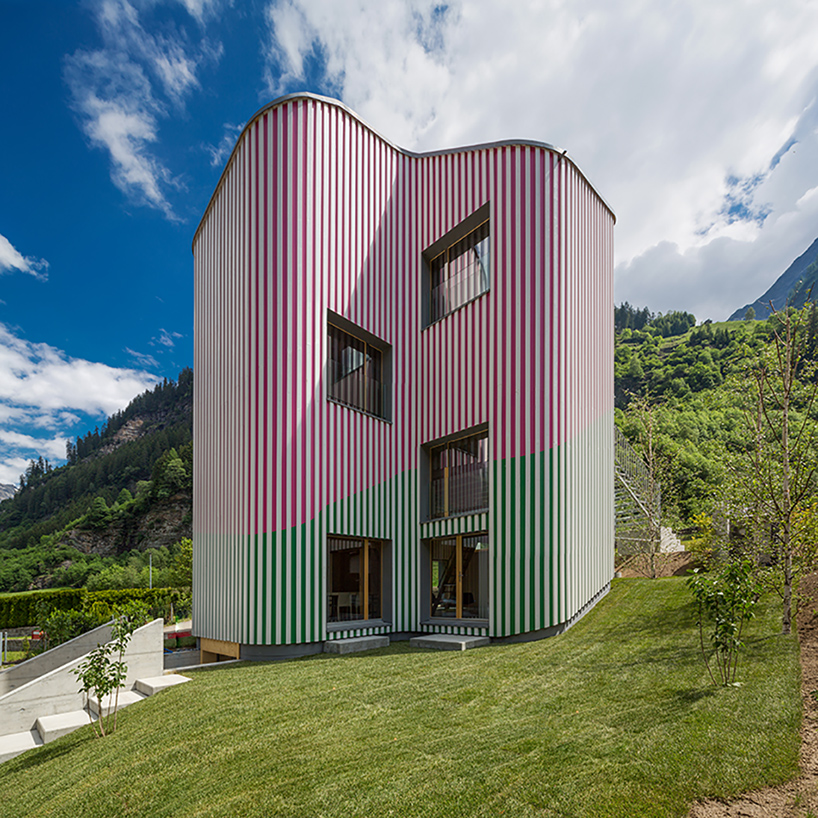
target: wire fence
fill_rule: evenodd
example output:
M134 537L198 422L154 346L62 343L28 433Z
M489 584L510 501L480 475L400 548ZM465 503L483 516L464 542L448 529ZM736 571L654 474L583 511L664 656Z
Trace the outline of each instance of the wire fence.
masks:
M661 519L661 486L650 473L641 456L627 440L619 428L615 427L615 498L616 520L615 536L617 553L623 555L657 550L659 546Z

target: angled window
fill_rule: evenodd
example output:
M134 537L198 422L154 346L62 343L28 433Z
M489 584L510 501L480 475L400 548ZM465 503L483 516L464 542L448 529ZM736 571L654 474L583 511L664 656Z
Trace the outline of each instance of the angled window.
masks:
M485 510L489 504L489 488L488 431L484 430L474 434L454 439L429 447L430 479L429 514L432 519Z
M328 623L363 620L382 619L384 612L383 581L386 541L371 539L343 537L328 535Z
M431 324L488 291L490 280L490 233L489 208L487 203L426 250L424 254L428 303L425 310L425 324Z
M328 325L328 379L327 396L331 400L382 419L389 419L389 394L390 346L334 314L330 314Z

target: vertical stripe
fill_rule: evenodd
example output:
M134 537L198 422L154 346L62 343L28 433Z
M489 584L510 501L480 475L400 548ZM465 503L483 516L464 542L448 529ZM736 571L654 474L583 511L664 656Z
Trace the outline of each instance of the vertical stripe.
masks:
M420 631L427 611L421 611L421 538L489 530L489 625L447 624L451 632L519 633L567 620L608 582L612 571L612 216L569 159L540 146L505 146L416 157L401 153L336 104L311 98L292 98L267 108L244 130L194 239L196 400L194 488L196 620L204 635L246 643L283 644L326 639L326 535L368 536L391 541L392 609L386 631ZM489 290L430 327L422 328L422 251L488 201L491 247ZM423 444L485 423L489 426L490 512L430 523L421 520L419 511L429 476L419 471ZM387 423L326 401L327 310L337 313L392 346L391 418Z

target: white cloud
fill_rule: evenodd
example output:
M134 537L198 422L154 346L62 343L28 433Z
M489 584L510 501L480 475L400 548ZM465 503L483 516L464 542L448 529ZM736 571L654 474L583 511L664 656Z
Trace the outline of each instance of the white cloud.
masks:
M23 256L11 243L6 237L0 234L0 273L11 270L18 270L32 275L42 280L47 279L48 262L43 259Z
M156 153L160 122L174 110L182 111L185 97L200 86L197 73L203 63L219 60L222 47L203 36L197 44L191 46L183 32L173 30L166 34L146 30L142 18L151 12L154 2L122 0L97 0L92 7L104 46L96 50L80 49L66 58L65 74L71 93L73 106L80 117L83 129L93 145L107 150L110 156L112 181L124 193L139 203L159 210L172 220L176 217L168 195L180 184ZM180 0L180 4L201 23L222 4L216 0Z
M0 483L18 486L20 477L24 472L30 460L20 457L0 457Z
M267 10L268 31L266 84L268 92L275 95L299 89L304 84L306 63L311 59L323 62L325 69L323 83L329 93L339 93L348 104L382 131L387 138L410 147L416 145L435 117L436 105L444 99L453 79L451 65L447 64L444 46L456 23L457 13L429 0L406 2L395 0L341 4L326 0L309 0L305 2L287 1L270 3Z
M189 14L197 20L201 25L208 17L213 16L226 4L220 0L178 0L185 7ZM227 5L232 5L232 0L228 1Z
M60 350L47 344L31 342L18 337L7 327L0 324L0 475L0 482L15 482L20 473L19 464L41 455L53 460L65 458L65 441L71 436L69 432L83 414L100 419L123 408L138 394L153 386L159 379L145 371L111 367L107 365L70 357ZM45 436L37 436L35 431L38 427L50 433ZM8 480L10 470L17 470L12 480Z
M175 340L183 337L182 333L174 332L169 332L163 328L160 328L160 335L153 339L151 343L154 345L158 344L165 347L172 348L175 346Z
M204 145L204 149L210 156L210 162L211 166L217 168L224 165L246 123L236 124L224 123L223 128L223 135L217 146L208 144Z
M17 449L25 449L39 452L51 461L64 458L66 453L66 444L70 437L39 438L12 431L0 430L0 444Z
M126 347L124 351L134 359L138 365L145 367L158 367L159 365L155 358L149 354L138 352Z
M814 100L818 91L818 51L814 47L818 5L789 0L765 7L732 0L716 4L703 0L668 5L629 0L614 4L598 0L520 0L512 4L475 0L448 3L359 0L354 5L326 0L281 0L267 5L267 86L275 94L298 90L320 70L320 87L340 97L388 138L408 148L424 150L513 137L540 139L567 149L617 212L616 251L619 297L657 309L690 309L694 303L717 319L760 294L818 232L810 208L797 204L816 184L818 145ZM661 259L681 280L673 280L650 265Z

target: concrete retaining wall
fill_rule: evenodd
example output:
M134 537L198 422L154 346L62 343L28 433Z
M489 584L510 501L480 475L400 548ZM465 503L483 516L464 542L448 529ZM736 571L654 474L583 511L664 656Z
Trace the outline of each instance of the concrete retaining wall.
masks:
M0 697L15 689L60 667L88 653L98 645L109 641L111 637L111 628L109 624L105 624L30 659L0 672Z
M80 665L86 656L102 639L99 635L82 655L70 658L64 653L65 663L19 686L0 697L0 734L4 735L33 729L37 718L82 709L85 703L78 678L71 671ZM136 630L132 636L124 657L128 669L125 686L126 690L130 689L138 678L148 678L163 675L163 619L157 619Z

